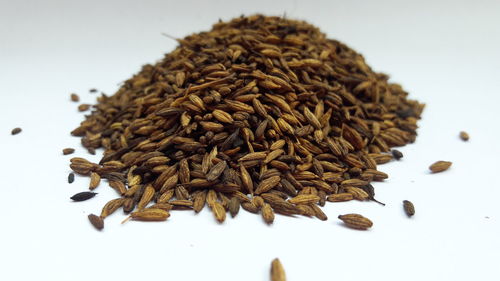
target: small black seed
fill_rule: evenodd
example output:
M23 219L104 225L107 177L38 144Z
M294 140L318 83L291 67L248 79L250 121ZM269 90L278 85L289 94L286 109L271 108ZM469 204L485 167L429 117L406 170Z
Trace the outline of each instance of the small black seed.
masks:
M392 152L392 156L397 160L401 160L399 159L403 158L403 153L398 150L394 149L390 152Z
M75 178L75 174L74 173L70 173L68 176L68 183L70 183L70 184L74 182Z
M87 200L92 198L98 193L90 192L81 192L76 194L69 198L72 199L74 201L78 202Z
M96 93L98 90L94 88L93 88L88 91L91 93Z

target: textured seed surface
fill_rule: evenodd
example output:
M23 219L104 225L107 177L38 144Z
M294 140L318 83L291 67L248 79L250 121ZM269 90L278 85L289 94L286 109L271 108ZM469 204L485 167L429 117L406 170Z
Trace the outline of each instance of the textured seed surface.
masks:
M428 168L430 169L432 173L437 173L445 171L449 169L452 164L452 162L446 161L438 161L434 163Z
M81 124L71 132L91 154L102 149L103 155L97 163L78 157L71 158L70 168L80 175L90 177L89 189L94 190L99 185L108 185L116 191L119 197L108 202L101 213L102 219L121 208L135 220L162 220L165 214L160 211L175 212L182 210L201 212L206 205L219 222L225 221L226 212L236 217L240 209L263 216L264 222L273 223L276 214L292 216L301 215L327 220L327 216L320 207L328 203L354 200L375 200L372 181L384 181L389 175L378 170L378 166L399 157L394 148L415 142L417 127L424 105L408 98L408 94L400 85L390 82L388 75L375 72L367 65L363 56L342 43L329 39L317 28L305 22L279 17L254 15L216 23L210 31L193 34L177 41L179 45L156 64L147 65L125 82L115 94L100 96L95 105L81 104L78 110L87 111Z
M75 152L75 149L71 148L66 148L62 150L63 154L63 155L67 155L71 154Z
M470 138L468 133L464 131L461 131L459 134L460 139L462 139L464 141L468 141L469 139Z
M351 228L359 230L366 230L371 227L373 225L372 221L365 217L361 215L357 214L345 214L347 215L342 215L338 216L339 219L343 221L345 225Z
M414 215L415 213L415 208L412 202L408 201L409 200L404 200L403 203L403 207L406 214L410 217Z
M102 230L104 227L104 220L99 216L92 214L88 215L88 217L91 224L98 230Z

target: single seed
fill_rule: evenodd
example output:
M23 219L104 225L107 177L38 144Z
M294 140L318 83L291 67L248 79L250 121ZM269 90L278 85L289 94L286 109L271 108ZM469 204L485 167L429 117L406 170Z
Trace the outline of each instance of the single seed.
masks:
M449 169L452 164L452 162L446 161L438 161L434 163L428 168L430 169L432 173L437 173L445 171Z
M98 90L94 88L92 88L88 91L91 93L96 93Z
M88 111L86 110L90 109L90 106L92 105L88 104L82 104L78 106L78 110L81 112Z
M69 198L72 199L74 201L78 202L87 200L92 198L98 193L90 192L81 192L76 194Z
M415 209L413 203L407 200L404 200L403 203L404 210L408 217L410 217L414 215L415 213Z
M18 128L14 128L11 132L12 135L16 135L20 133L22 130L21 128L17 127Z
M79 102L80 100L79 96L77 94L73 93L70 95L70 97L71 101L75 102Z
M347 214L345 215L339 215L338 218L343 221L345 225L351 228L359 230L366 230L371 227L372 227L373 224L371 220L358 214Z
M461 131L459 135L460 138L464 141L468 141L469 139L469 134L467 132L463 131Z
M398 150L394 149L392 151L391 149L392 156L397 160L401 160L399 159L403 158L403 153Z
M91 214L87 216L91 224L98 230L102 230L104 227L104 220L99 216L93 215L95 214Z
M63 149L63 155L67 155L71 154L75 152L75 149L71 148L67 148Z
M286 275L283 266L278 258L276 258L272 261L271 268L271 273L270 271L271 279L273 281L286 281Z

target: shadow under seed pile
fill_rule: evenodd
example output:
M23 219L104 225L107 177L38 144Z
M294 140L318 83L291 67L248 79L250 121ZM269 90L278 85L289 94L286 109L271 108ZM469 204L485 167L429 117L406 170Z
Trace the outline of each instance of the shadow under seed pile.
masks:
M315 216L323 220L328 219L320 208L326 201L373 200L371 181L381 181L389 176L377 170L377 165L391 160L390 148L413 142L416 136L417 122L425 105L407 99L407 93L397 84L389 83L387 75L372 71L362 56L338 41L328 39L317 28L302 21L256 15L215 24L211 31L194 34L178 41L180 45L157 64L144 66L140 72L130 79L112 96L101 96L92 113L71 134L82 137L82 144L88 148L104 148L106 153L98 165L81 158L72 158L70 167L81 175L97 175L107 180L121 197L107 203L101 214L103 218L120 208L132 213L130 218L141 220L166 220L171 210L191 209L198 213L207 204L219 222L225 221L227 211L234 217L241 207L249 212L261 213L265 222L272 223L276 214Z

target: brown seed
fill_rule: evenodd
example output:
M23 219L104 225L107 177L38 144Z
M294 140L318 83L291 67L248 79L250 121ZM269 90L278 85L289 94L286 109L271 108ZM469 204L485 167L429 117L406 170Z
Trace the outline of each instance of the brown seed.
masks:
M90 104L82 104L78 106L78 110L81 112L83 112L89 110L91 106Z
M464 141L468 141L469 139L469 134L467 132L463 131L461 131L459 135L460 138Z
M104 220L100 217L96 215L92 214L89 214L88 217L89 220L92 225L98 230L102 230L104 227Z
M70 173L68 176L68 183L70 183L70 184L74 182L75 178L75 174L74 173Z
M267 224L272 224L274 220L274 212L271 207L270 204L266 203L264 203L262 209L262 216L264 220Z
M222 161L220 162L211 168L206 177L208 181L213 181L220 177L220 176L227 166L227 162L226 161Z
M18 127L13 129L12 128L11 135L15 135L19 134L22 130L22 129Z
M305 204L305 205L317 203L319 202L320 198L319 196L311 194L306 194L302 195L299 195L295 197L288 200L288 202L292 203L293 204Z
M371 227L372 227L373 223L367 218L363 217L362 215L356 214L347 214L345 215L339 215L338 218L343 221L345 225L351 228L361 230L365 230Z
M276 258L272 261L271 268L271 273L270 271L271 279L273 281L286 281L286 275L283 267L279 259L277 258Z
M98 173L93 172L90 174L90 178L89 189L92 190L93 190L99 186L101 179L101 178Z
M73 93L70 95L70 97L71 101L75 102L79 102L80 100L79 96L77 94Z
M169 212L161 209L155 208L149 208L139 211L133 212L130 214L130 218L134 220L143 221L164 221L170 216Z
M237 215L240 210L240 201L237 197L233 197L233 199L232 197L230 202L229 200L229 212L233 218Z
M67 148L63 149L63 155L67 155L71 154L75 152L75 149L71 148Z
M452 164L452 162L446 161L438 161L434 163L428 168L430 169L432 173L437 173L445 171L450 168L450 167Z
M414 215L415 213L415 209L413 203L407 200L404 200L403 203L404 210L408 217L410 217Z
M138 210L141 210L145 208L151 201L152 200L155 193L155 190L152 185L147 185L141 198L137 205Z
M214 202L212 206L212 211L217 221L220 223L224 222L226 217L226 211L222 205L218 202Z

